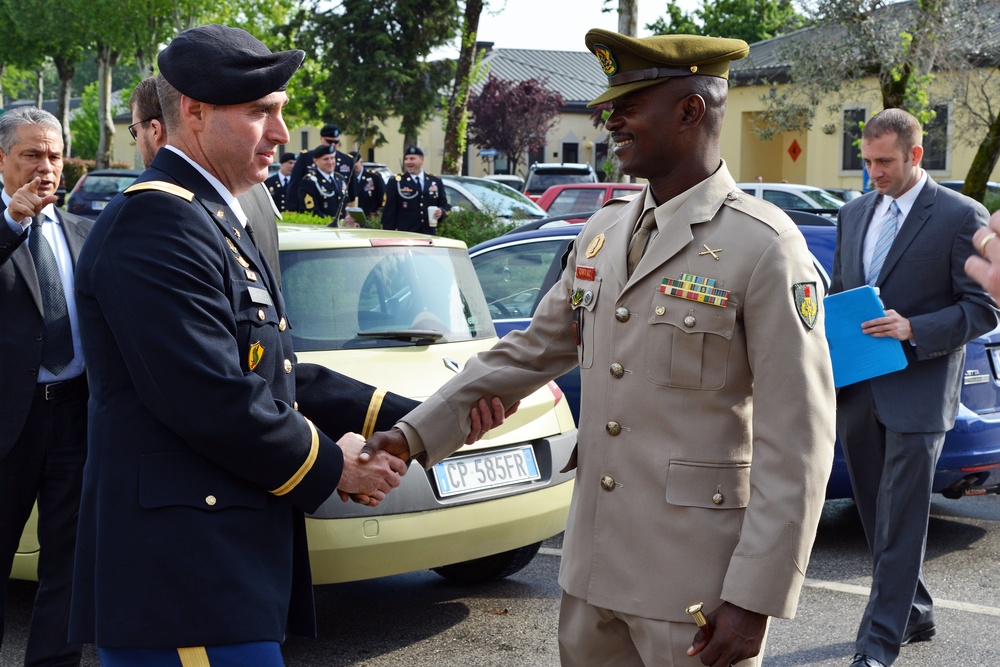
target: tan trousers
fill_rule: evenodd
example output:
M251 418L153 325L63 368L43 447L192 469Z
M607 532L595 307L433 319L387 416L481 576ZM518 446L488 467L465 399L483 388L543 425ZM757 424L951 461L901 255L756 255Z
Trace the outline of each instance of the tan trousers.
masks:
M685 652L691 643L698 628L694 623L682 623L650 619L592 606L585 601L563 592L562 596L558 635L562 667L701 667L700 656L690 657ZM757 657L736 663L733 667L761 667L763 648Z

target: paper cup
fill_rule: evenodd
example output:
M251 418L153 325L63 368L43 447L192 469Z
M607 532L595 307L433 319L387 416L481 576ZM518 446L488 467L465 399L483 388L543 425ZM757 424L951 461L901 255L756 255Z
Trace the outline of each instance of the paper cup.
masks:
M428 222L431 228L436 228L438 224L437 213L440 209L436 206L428 206L427 208Z

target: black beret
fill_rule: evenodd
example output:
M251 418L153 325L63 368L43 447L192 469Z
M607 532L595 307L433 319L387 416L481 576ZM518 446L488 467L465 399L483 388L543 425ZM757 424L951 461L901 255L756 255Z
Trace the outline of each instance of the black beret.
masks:
M340 134L340 130L335 126L331 124L326 124L321 128L320 133L321 137L335 138L339 138Z
M173 87L186 96L205 103L223 105L241 104L253 101L286 88L288 81L302 63L305 55L303 51L296 50L273 53L260 41L242 29L214 24L192 28L179 33L158 56L159 71Z
M422 149L415 145L411 145L406 148L404 152L404 157L410 155L417 155L423 157L424 155Z
M336 147L331 145L322 145L315 148L312 152L312 157L317 159L323 157L328 154L335 154L337 151Z
M296 155L291 152L286 152L281 154L279 162L282 164L289 161L296 161Z
M353 161L354 162L360 161L361 160L361 156L359 152L355 151L351 151L349 154Z

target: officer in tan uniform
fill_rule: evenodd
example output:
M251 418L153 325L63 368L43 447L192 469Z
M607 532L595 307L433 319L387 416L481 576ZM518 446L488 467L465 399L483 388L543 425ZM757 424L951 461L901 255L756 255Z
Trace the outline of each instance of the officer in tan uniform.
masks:
M590 219L569 255L562 277L541 302L527 331L511 333L389 431L370 438L366 450L383 449L433 465L461 443L471 424L459 408L475 396L498 394L506 405L579 363L583 383L578 448L569 465L577 467L577 479L564 542L560 581L564 590L559 635L563 665L759 665L769 616L791 617L795 610L821 510L833 453L835 396L821 310L822 286L801 233L780 209L740 192L719 153L729 62L747 56L747 45L740 40L674 35L635 39L595 28L585 38L609 78L609 90L591 103L614 102L607 124L624 173L648 179L649 185L633 198L612 200ZM695 599L703 602L709 625L699 630L685 609Z

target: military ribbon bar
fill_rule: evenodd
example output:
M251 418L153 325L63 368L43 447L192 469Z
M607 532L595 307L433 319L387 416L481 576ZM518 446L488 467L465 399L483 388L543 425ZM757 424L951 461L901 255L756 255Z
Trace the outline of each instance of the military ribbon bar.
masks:
M727 307L730 291L715 287L715 280L690 274L682 274L681 279L664 278L658 290L663 294L720 307Z

